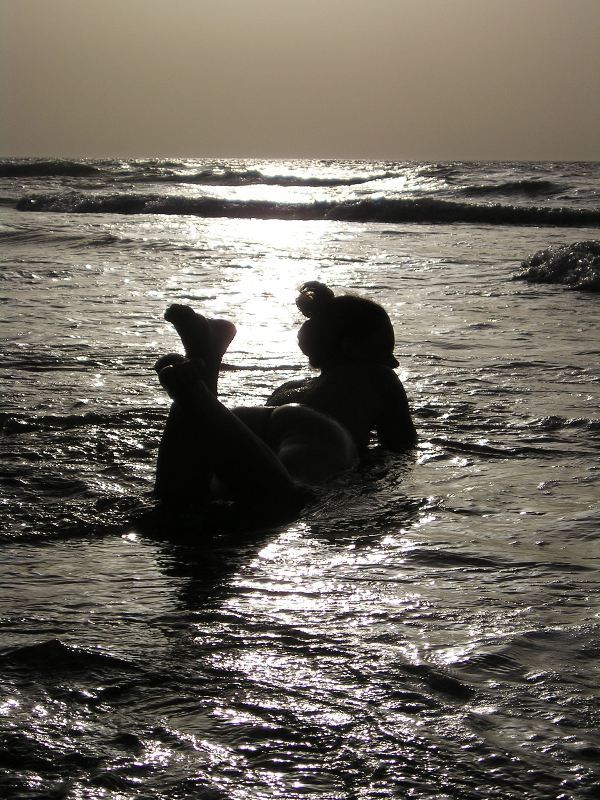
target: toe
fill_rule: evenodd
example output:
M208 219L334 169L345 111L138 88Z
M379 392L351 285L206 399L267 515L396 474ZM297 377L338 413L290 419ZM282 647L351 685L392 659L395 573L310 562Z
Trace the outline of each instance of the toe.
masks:
M182 304L171 304L166 310L164 314L164 319L172 323L186 319L188 319L195 314L194 310L189 306Z

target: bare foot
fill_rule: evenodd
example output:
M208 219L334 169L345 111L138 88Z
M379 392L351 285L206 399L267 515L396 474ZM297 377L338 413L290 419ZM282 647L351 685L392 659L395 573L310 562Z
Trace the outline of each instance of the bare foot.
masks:
M199 359L192 359L169 364L163 367L158 374L160 382L171 398L184 408L192 404L196 409L204 404L208 391L205 381L205 373L206 367L203 361Z
M186 355L190 358L206 358L211 355L211 334L208 322L205 317L197 313L189 306L178 304L173 304L165 311L164 318L174 326L181 339Z
M187 356L191 359L201 359L205 362L206 368L205 380L212 392L216 394L218 376L223 356L236 333L236 328L234 324L224 319L208 319L194 311L190 306L175 304L169 307L165 313L165 319L173 324L182 341Z
M189 306L178 304L173 304L165 311L164 318L174 326L182 341L186 354L190 358L200 357L211 361L211 356L221 359L236 334L236 326L231 322L224 319L209 319L196 312Z

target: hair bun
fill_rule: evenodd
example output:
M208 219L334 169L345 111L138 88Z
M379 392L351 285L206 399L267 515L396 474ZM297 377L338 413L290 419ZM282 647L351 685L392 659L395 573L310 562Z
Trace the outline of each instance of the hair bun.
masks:
M303 315L310 318L321 312L335 297L334 293L329 287L322 283L317 281L310 281L303 284L300 288L300 293L296 299L296 305Z

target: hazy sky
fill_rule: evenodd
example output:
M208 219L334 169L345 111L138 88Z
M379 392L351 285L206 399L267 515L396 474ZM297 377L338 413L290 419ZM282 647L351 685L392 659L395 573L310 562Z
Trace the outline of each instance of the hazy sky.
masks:
M0 0L0 155L354 157L401 159L600 159L600 0Z

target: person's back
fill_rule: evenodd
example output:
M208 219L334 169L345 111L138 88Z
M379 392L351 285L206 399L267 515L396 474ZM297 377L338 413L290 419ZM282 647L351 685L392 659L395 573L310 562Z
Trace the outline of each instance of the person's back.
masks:
M397 375L391 368L378 364L348 364L332 367L316 377L301 381L295 381L284 384L276 390L267 401L268 406L278 406L290 403L301 403L329 415L346 427L351 434L359 450L364 450L369 442L371 433L375 430L379 444L391 450L401 450L416 444L416 435L404 389Z

